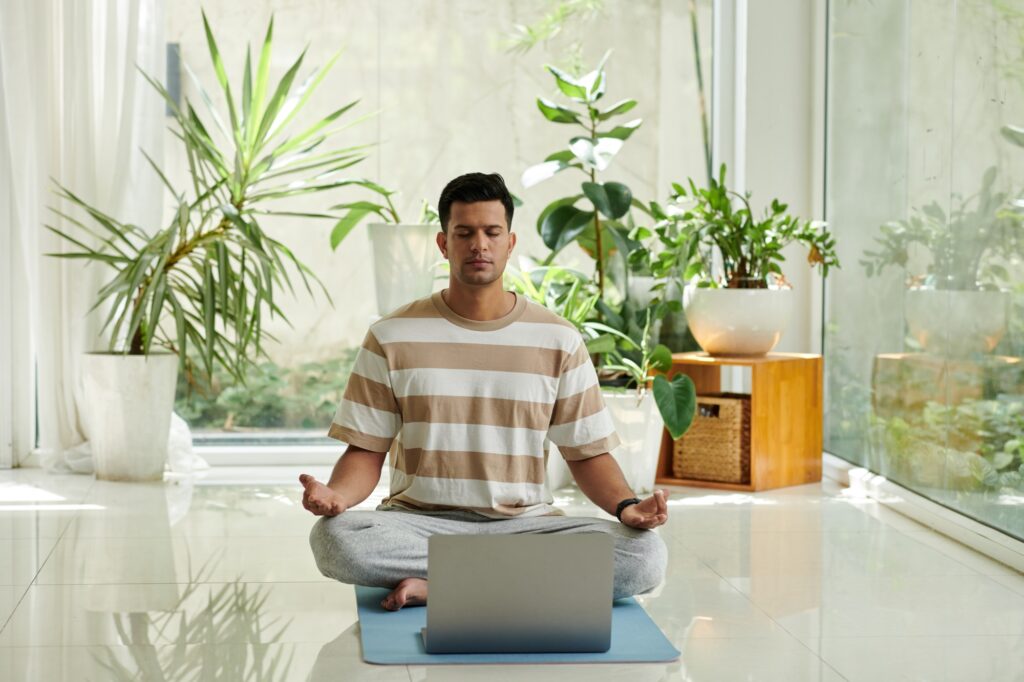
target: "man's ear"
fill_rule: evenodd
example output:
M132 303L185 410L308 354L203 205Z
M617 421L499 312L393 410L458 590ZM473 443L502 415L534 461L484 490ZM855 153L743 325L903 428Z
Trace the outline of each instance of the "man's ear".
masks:
M437 245L443 256L447 259L446 233L443 231L439 231L436 235L436 241Z

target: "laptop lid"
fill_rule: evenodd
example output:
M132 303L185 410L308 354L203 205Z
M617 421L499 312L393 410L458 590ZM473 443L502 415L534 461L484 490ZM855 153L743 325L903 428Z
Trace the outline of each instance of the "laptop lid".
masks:
M599 532L564 534L475 535L432 535L428 541L428 581L427 626L423 634L427 653L483 653L604 652L610 647L613 586L613 536Z

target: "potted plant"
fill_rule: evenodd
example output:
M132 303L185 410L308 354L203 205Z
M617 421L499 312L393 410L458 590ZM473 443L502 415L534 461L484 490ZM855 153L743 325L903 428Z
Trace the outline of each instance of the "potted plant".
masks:
M629 213L633 198L629 187L619 182L598 182L598 175L607 169L626 141L642 125L642 118L611 126L607 122L632 110L637 104L636 100L626 99L604 108L597 106L605 93L607 81L604 65L610 54L606 54L594 70L580 77L575 77L551 65L545 67L554 78L557 89L573 104L566 106L541 97L537 99L537 106L546 119L555 123L582 128L582 134L571 136L565 149L552 153L541 163L530 167L522 174L522 184L528 188L549 179L566 169L576 169L588 178L579 185L579 192L553 201L541 211L537 221L537 229L550 252L543 263L550 264L565 247L575 242L595 260L595 279L601 298L605 293L608 258L618 249L624 257L628 228L622 219Z
M676 374L670 381L662 373L669 371L672 363L671 352L666 346L651 343L650 326L657 311L654 305L645 309L643 326L637 339L612 325L597 321L593 316L601 298L596 284L583 273L558 266L540 266L525 272L511 272L505 280L513 289L552 310L574 324L584 337L588 349L598 360L600 371L605 377L614 374L622 377L621 385L603 385L602 394L622 443L613 453L630 486L637 492L649 492L653 490L663 427L668 429L674 439L682 436L692 423L696 406L696 392L692 380L684 374ZM548 459L548 483L554 489L571 482L570 472L559 457ZM628 326L619 318L616 323L623 327ZM627 390L631 384L635 391Z
M977 353L991 353L1006 331L1008 298L1007 287L1012 281L1005 264L1024 253L1024 236L1019 213L1008 210L1008 193L994 191L997 170L990 168L984 173L979 191L969 197L953 194L953 208L948 215L936 202L912 210L908 219L890 222L881 226L876 249L865 251L860 261L869 277L883 272L889 267L904 268L913 267L915 245L928 253L923 269L906 273L905 315L911 338L918 347L929 352L957 357Z
M276 85L269 80L274 20L269 24L255 71L247 51L240 98L236 100L206 15L202 15L210 56L227 105L228 121L218 116L208 95L199 88L210 111L205 121L188 101L180 108L161 84L144 74L172 110L189 164L190 187L179 192L151 159L151 164L175 198L176 210L168 225L150 232L107 215L59 184L57 196L85 214L82 220L61 209L54 209L71 227L46 226L79 250L49 255L99 263L111 268L115 275L99 290L94 308L106 307L104 330L111 329L108 351L88 354L85 363L85 405L97 478L119 480L159 480L163 474L178 365L191 377L196 371L209 375L220 366L243 384L246 367L265 353L262 344L268 336L263 324L266 316L286 318L277 301L282 286L292 290L294 272L312 295L311 281L324 287L286 245L267 234L260 223L265 215L340 220L337 215L279 210L280 199L319 193L364 181L336 178L339 172L364 158L358 147L325 151L320 147L335 131L327 127L355 105L349 102L309 127L291 131L290 126L337 58L313 72L302 88L293 87L305 55L300 55Z
M410 301L429 295L433 288L434 272L439 259L435 243L435 235L439 228L439 217L436 210L427 201L423 201L418 220L413 223L403 223L392 199L398 192L367 180L362 186L379 195L379 201L361 200L332 206L332 210L346 211L331 233L331 245L333 250L349 232L367 216L376 216L379 220L368 225L374 264L374 276L378 315L383 316ZM400 270L404 277L396 278L392 275Z
M750 204L750 193L742 194L729 189L726 184L726 166L722 164L718 179L712 179L706 189L689 180L689 190L674 182L670 206L666 210L653 202L647 210L659 221L654 231L665 249L651 256L651 269L662 280L656 287L669 287L679 277L685 285L684 308L693 335L704 350L712 355L764 355L778 343L791 313L791 292L781 270L782 249L794 242L805 245L809 249L808 262L819 267L823 276L839 264L832 237L817 225L789 215L787 205L773 199L761 218L756 218Z

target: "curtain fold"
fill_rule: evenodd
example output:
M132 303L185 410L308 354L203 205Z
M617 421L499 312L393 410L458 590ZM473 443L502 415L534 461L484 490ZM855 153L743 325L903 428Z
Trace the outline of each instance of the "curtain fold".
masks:
M0 184L1 190L0 215L13 247L3 257L14 285L9 289L11 317L3 332L11 358L10 408L15 464L35 447L37 418L39 462L49 470L92 471L87 445L88 427L81 413L81 357L84 352L106 348L99 334L100 315L87 313L102 282L111 277L111 271L73 261L46 257L67 247L43 225L67 226L49 207L71 212L69 206L61 206L52 192L51 177L106 212L147 229L154 229L162 222L162 186L140 152L142 148L160 164L165 124L162 101L144 80L136 67L162 80L164 76L163 0L41 0L8 0L0 3Z

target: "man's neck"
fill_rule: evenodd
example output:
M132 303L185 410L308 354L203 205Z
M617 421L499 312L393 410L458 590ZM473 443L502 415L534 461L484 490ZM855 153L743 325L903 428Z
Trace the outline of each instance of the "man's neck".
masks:
M512 312L515 306L516 298L515 294L504 290L498 281L497 286L474 288L451 285L442 292L442 298L451 310L460 316L474 321L489 321L502 318Z

